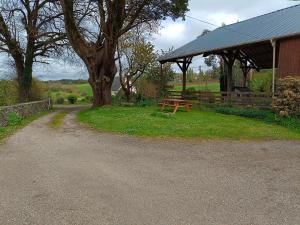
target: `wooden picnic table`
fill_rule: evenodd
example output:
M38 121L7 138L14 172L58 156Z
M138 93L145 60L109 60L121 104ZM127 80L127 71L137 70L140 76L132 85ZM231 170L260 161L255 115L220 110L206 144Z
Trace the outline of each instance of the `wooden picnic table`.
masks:
M183 108L187 111L191 110L192 104L188 103L186 100L174 99L163 99L160 104L161 106L161 111L164 111L166 107L167 106L171 107L175 110L173 110L173 114L175 114L179 108Z

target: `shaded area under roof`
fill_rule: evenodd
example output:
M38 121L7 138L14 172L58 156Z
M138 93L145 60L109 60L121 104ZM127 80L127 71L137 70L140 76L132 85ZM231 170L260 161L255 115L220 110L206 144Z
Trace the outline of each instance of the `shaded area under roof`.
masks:
M227 26L218 28L215 30L203 36L200 36L195 40L157 59L162 63L175 61L178 59L199 55L206 53L216 53L221 50L232 49L243 46L248 46L259 43L264 44L266 48L270 48L270 39L279 39L292 36L300 35L300 5L296 5L288 8L283 9L267 14L250 19ZM264 65L261 61L261 68L266 68L271 65ZM266 49L266 53L270 50ZM258 59L257 64L260 64ZM251 51L249 47L248 51ZM251 50L255 52L255 49ZM247 51L247 48L244 50Z

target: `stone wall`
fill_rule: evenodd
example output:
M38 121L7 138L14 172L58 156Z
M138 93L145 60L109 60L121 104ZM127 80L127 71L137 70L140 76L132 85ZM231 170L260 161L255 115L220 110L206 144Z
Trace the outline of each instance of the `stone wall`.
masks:
M1 107L0 108L0 127L2 126L6 126L7 124L7 119L9 114L12 113L17 113L20 117L25 118L29 116L31 116L37 113L49 110L52 108L52 104L51 100L47 99L46 100L34 102L20 104L11 106Z

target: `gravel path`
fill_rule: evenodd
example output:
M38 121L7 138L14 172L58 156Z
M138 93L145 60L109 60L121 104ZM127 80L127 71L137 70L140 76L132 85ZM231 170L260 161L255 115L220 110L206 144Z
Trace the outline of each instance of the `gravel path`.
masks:
M145 139L101 133L82 127L74 122L75 111L65 117L63 126L57 130L46 126L53 114L41 118L8 139L0 148L0 225L170 225L276 225L280 224L291 225L300 225L300 143L280 141L256 142L239 142L215 141L203 142L176 140Z

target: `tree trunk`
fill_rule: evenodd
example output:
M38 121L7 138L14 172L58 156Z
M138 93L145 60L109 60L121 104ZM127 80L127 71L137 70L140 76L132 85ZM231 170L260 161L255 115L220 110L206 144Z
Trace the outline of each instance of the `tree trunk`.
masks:
M30 101L30 93L32 82L32 64L23 65L25 64L21 61L15 60L17 76L18 86L19 102L26 102Z
M107 50L105 48L101 48L95 55L95 57L85 60L86 65L88 69L89 75L89 82L92 88L93 92L93 108L98 107L106 105L112 105L112 98L111 89L117 70L115 63L114 54L107 54Z
M33 65L29 63L30 64L25 64L24 68L24 72L23 73L19 78L18 80L19 84L19 91L20 101L23 102L28 102L31 100L31 96L32 78L32 67Z
M34 42L30 39L27 44L27 48L25 56L25 61L24 59L21 55L17 55L14 59L16 66L17 73L18 77L19 93L19 101L22 102L27 102L31 100L31 96L32 78L33 69L34 53Z
M92 87L93 95L93 107L95 108L101 106L107 105L111 105L112 103L111 86L110 82L102 82L104 83L98 82L92 82L92 84L89 78L89 82ZM94 76L93 74L92 76ZM91 77L91 74L90 75Z
M129 104L130 100L130 95L131 95L130 91L126 91L125 94L127 103L128 102Z
M126 81L126 89L125 93L127 102L129 103L130 102L131 88L130 84L130 80L129 76L127 76Z
M120 79L122 89L126 98L126 102L128 102L129 104L130 100L131 92L131 88L128 76L126 76L125 81L121 78L121 81ZM120 76L122 76L121 73Z

